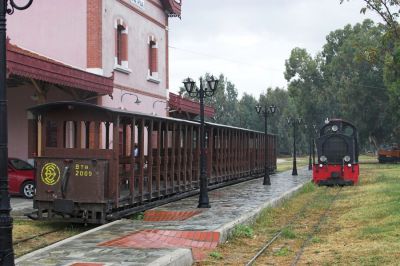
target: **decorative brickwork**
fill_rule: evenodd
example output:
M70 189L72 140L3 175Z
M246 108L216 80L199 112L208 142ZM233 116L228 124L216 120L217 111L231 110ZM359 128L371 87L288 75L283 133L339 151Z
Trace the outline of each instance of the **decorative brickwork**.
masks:
M87 0L87 68L97 68L102 69L102 0Z
M219 232L201 231L184 231L162 230L143 230L116 239L99 244L101 246L127 248L147 249L170 248L191 248L192 250L193 256L197 261L203 259L205 255L213 249L217 247L220 237Z

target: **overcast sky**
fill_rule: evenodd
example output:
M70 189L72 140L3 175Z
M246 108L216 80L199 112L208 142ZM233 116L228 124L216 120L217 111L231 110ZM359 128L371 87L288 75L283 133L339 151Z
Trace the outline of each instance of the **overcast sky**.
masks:
M286 82L283 75L285 61L294 47L306 48L308 52L314 55L319 51L325 43L325 37L332 31L343 27L347 24L354 24L368 18L378 21L378 17L371 13L364 15L359 12L363 4L363 0L352 0L341 5L339 0L193 0L184 0L182 8L182 20L175 18L170 20L170 37L169 41L170 49L170 91L177 92L182 80L189 76L196 79L206 72L216 75L223 74L236 85L240 96L244 91L257 97L269 87L286 87Z

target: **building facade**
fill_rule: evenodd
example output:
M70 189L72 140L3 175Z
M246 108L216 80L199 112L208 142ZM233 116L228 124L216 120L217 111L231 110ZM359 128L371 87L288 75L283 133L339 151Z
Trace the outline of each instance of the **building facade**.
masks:
M15 12L12 16L8 16L7 34L9 39L7 46L7 65L8 77L7 86L9 133L9 156L25 159L32 158L38 153L35 145L36 135L40 130L27 114L26 109L37 104L61 100L83 101L110 107L118 108L161 116L168 116L169 83L168 78L168 22L171 17L178 17L181 13L181 0L58 0L56 4L54 0L35 0L29 9L22 12Z

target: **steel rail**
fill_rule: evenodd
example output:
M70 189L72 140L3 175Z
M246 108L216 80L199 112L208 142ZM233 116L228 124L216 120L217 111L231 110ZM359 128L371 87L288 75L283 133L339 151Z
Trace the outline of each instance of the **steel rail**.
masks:
M287 228L300 218L301 215L305 212L307 207L319 197L325 194L325 191L327 191L327 187L325 187L324 193L318 194L308 201L302 207L291 220L287 223L270 238L270 240L258 251L256 255L254 255L250 261L246 264L246 266L250 266L254 264L254 263L275 241L282 234L283 230Z
M17 245L21 243L23 243L36 238L39 237L41 237L47 235L64 230L65 229L67 228L61 228L63 229L58 229L46 232L31 236L31 237L24 238L19 240L13 241L13 245Z
M304 252L305 247L309 244L312 238L319 230L322 223L325 219L326 218L328 213L331 209L331 208L338 197L338 196L342 190L343 187L340 187L340 188L334 196L328 207L326 208L324 212L320 217L320 218L316 224L314 225L313 230L308 236L306 240L303 243L300 249L296 254L296 256L291 265L292 266L296 266Z

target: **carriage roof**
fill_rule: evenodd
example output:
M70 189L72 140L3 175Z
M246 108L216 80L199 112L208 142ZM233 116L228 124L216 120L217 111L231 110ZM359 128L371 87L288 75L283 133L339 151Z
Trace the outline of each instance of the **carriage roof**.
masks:
M161 120L196 125L200 125L200 121L194 121L182 119L167 117L162 117L158 116L135 111L124 110L118 108L106 107L84 102L72 101L56 101L58 102L53 102L34 106L26 110L36 115L42 115L47 113L56 112L61 112L71 110L76 110L84 112L86 116L94 115L93 111L104 115L104 121L110 120L115 118L118 116L127 117L138 116L147 119L151 119L161 121ZM205 124L215 127L227 128L246 131L250 132L261 133L265 133L259 131L242 128L231 126L208 122L205 122Z

